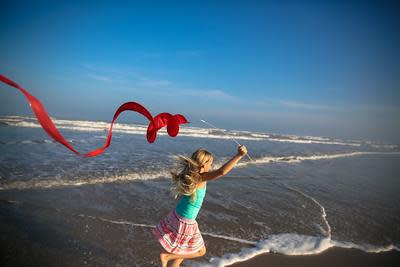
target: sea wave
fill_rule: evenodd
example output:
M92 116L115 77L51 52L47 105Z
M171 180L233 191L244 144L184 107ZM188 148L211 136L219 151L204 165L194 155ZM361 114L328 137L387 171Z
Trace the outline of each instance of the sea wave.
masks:
M249 165L265 164L272 163L299 163L305 161L310 161L325 160L341 158L361 156L368 155L400 155L400 152L395 151L391 152L365 151L357 151L355 152L340 153L332 154L321 154L301 156L302 155L290 156L269 156L257 158L251 161L241 162L236 165L239 167L246 167Z
M140 180L150 180L167 178L171 177L168 168L163 169L129 173L122 175L114 175L103 177L66 178L58 179L36 179L17 181L9 181L3 180L0 186L0 190L26 189L43 188L72 187L87 185L114 183L129 182ZM287 164L300 163L304 161L311 161L335 159L340 158L351 157L375 154L392 155L400 155L400 152L348 152L350 153L326 154L321 155L299 156L271 157L263 157L254 159L253 161L241 162L237 164L237 168L249 167L251 165L269 164L278 163L285 163ZM214 164L214 169L218 169L225 163L222 159ZM261 178L266 176L256 176L252 175L251 178Z
M182 125L180 131L180 136L184 136L198 138L225 139L280 142L306 144L317 144L336 145L358 147L363 146L367 146L375 148L390 149L400 149L399 145L389 144L381 144L370 141L350 140L345 140L314 136L306 136L288 135L267 133L244 131L219 129L211 128L191 127L186 125ZM94 132L102 132L107 133L109 129L110 123L101 121L75 120L71 120L52 118L57 128L75 131ZM2 126L10 126L36 128L40 128L41 126L34 117L22 116L0 116L0 122ZM114 132L129 134L146 134L148 125L125 123L115 123L113 129ZM159 132L160 135L167 135L166 129L161 129Z
M0 190L9 190L42 189L50 188L69 187L77 187L87 185L103 184L112 183L119 183L135 181L142 180L152 180L160 178L164 178L169 176L169 172L166 170L160 170L158 171L149 171L138 173L131 173L123 175L116 175L104 177L92 177L72 179L65 178L61 179L35 179L19 181L12 181L8 182L4 181L0 185Z

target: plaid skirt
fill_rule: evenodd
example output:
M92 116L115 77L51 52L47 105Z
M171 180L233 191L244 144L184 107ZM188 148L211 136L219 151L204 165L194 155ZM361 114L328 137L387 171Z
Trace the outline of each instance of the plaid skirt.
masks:
M161 220L152 231L158 241L167 252L169 253L181 255L186 255L194 253L200 250L204 246L204 242L196 221L196 220L184 218L177 214L175 210L172 210L168 215Z

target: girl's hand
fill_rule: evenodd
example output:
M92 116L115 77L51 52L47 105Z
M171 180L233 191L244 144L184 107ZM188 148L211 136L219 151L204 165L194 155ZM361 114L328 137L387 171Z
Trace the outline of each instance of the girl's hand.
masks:
M240 155L242 157L246 155L247 153L247 149L244 145L240 145L239 147L238 145L238 155Z

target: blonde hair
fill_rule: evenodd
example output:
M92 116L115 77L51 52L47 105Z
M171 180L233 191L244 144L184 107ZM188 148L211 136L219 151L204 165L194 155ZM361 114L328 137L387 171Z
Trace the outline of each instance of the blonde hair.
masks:
M173 186L171 190L175 197L176 198L182 195L192 196L190 197L193 202L196 198L196 188L198 184L201 180L200 170L208 161L214 159L211 153L201 148L194 152L190 158L180 155L178 157L177 164L178 162L176 171L171 172L173 182Z

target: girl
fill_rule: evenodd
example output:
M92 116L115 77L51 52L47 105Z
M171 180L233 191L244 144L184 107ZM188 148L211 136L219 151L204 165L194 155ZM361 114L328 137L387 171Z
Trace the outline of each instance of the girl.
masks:
M220 168L210 172L213 161L213 155L204 149L199 149L192 154L191 158L180 156L180 161L182 169L177 173L172 171L172 176L174 184L173 190L175 194L175 198L180 197L175 209L168 213L153 230L154 235L165 250L165 252L160 253L160 259L163 267L167 267L167 263L171 260L174 260L172 266L177 267L185 259L190 259L200 257L206 254L206 250L202 236L199 230L197 222L195 220L200 209L206 192L206 187L207 181L219 178L229 173L242 157L247 154L247 150L245 146L239 145L237 154Z

